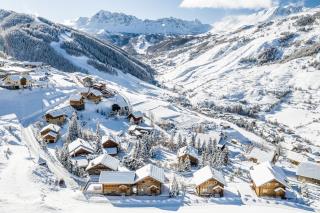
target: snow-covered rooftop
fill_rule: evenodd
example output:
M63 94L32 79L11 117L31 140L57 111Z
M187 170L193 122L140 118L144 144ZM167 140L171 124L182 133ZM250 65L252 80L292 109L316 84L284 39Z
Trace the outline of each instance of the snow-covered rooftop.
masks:
M58 136L58 134L57 133L53 131L50 131L42 137L45 138L46 136L50 136L54 138L57 138Z
M29 72L32 70L21 67L15 66L7 66L5 67L1 67L0 70L8 72L17 72L22 73Z
M297 176L301 176L318 180L320 180L320 165L319 163L307 162L303 162L301 163L300 163L297 169L296 174Z
M224 185L226 185L226 183L223 173L219 171L214 169L209 166L206 166L197 171L193 174L193 178L192 180L194 184L198 186L199 185L211 179L215 179L216 180Z
M135 182L138 182L142 180L147 177L150 177L155 179L162 183L165 183L165 178L164 169L151 164L149 164L141 168L136 171L136 178Z
M193 157L198 159L198 153L197 149L193 148L195 147L187 146L185 146L181 148L178 151L177 156L179 157L183 156L187 154Z
M79 138L69 144L68 146L69 154L71 154L75 153L78 149L82 148L88 151L89 152L93 153L93 149L90 143L82 139Z
M300 162L304 162L308 160L308 158L304 155L303 154L291 151L287 151L286 154L287 158L290 160L296 161L302 163Z
M101 164L115 171L118 170L118 169L120 162L119 160L107 154L103 154L94 159L90 161L88 167L85 169L88 170L96 166L97 165Z
M259 187L260 186L271 181L275 180L284 185L285 186L287 186L286 176L280 167L274 166L269 162L264 162L264 163L254 166L252 170L250 170L250 173L252 180L255 184L255 185Z
M118 144L119 146L120 144L120 138L116 136L110 135L112 134L106 134L108 135L104 135L101 140L102 142L102 144L108 141L109 140L110 140Z
M253 147L253 149L245 156L249 159L251 158L258 159L256 160L260 163L265 162L272 162L274 158L275 154L274 150L270 150L266 151L261 149L257 147Z
M93 89L91 89L89 93L93 94L95 96L103 96L103 95L100 91Z
M135 172L131 171L102 171L100 174L99 179L99 183L104 184L134 184L135 180Z
M118 153L118 149L115 147L111 148L106 148L105 150L107 154L112 155L116 155Z
M72 94L70 97L70 101L80 101L82 98L83 97L79 94Z
M133 111L131 114L136 118L142 118L143 117L143 113L140 111Z
M61 130L61 127L57 125L53 124L48 124L48 125L42 128L40 132L41 133L47 130L50 130L57 133Z

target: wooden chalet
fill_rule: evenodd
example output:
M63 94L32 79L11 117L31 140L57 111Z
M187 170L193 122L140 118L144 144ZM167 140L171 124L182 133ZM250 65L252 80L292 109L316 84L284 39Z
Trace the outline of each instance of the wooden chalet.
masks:
M40 136L43 141L47 143L55 143L57 140L59 136L59 133L61 128L57 125L53 124L50 124L44 127L40 130Z
M129 121L133 124L139 125L138 124L142 123L143 119L143 113L139 111L135 111L135 112L130 113L128 117Z
M94 83L92 86L92 88L101 92L102 91L106 89L106 84L104 83Z
M69 155L73 157L81 156L85 155L92 154L94 151L92 147L88 142L83 140L79 138L72 142L68 145Z
M85 105L84 98L82 95L76 94L74 94L70 96L70 101L69 99L70 105L71 106L75 109L78 110L83 110L85 109Z
M195 188L197 195L202 196L207 196L212 197L210 196L219 197L223 197L224 193L224 188L226 184L226 182L222 172L218 171L208 166L205 167L195 172L193 176L193 183L195 184Z
M307 182L316 184L320 185L320 164L312 162L303 162L301 163L300 163L297 169L296 174L299 181L303 182Z
M251 161L257 164L259 164L265 162L275 163L277 159L277 156L275 150L263 150L257 147L252 147L252 149L246 155L247 160Z
M84 98L88 98L87 99L94 102L95 103L99 103L102 99L103 94L99 91L94 89L86 89L81 92L81 94Z
M119 160L107 154L103 154L94 159L90 161L86 169L86 170L89 174L90 175L101 175L99 174L103 171L117 171L119 166L120 162Z
M102 194L106 195L117 196L124 196L122 195L128 196L133 194L133 186L135 182L135 172L131 171L102 171L100 174L99 178L99 182L102 186Z
M199 160L198 153L197 149L196 149L193 147L189 146L185 146L185 147L180 148L177 153L178 161L185 161L186 158L189 157L191 164L191 165L195 166L198 165Z
M149 164L141 168L136 171L135 185L136 189L136 194L138 195L151 196L160 195L161 193L162 184L166 183L165 182L165 177L163 168L160 168L151 164Z
M102 139L101 143L103 148L105 149L108 154L113 156L118 154L120 147L120 142L118 138L113 136L107 135L108 136L103 136Z
M252 186L257 195L257 196L268 197L279 197L283 199L286 197L286 188L288 187L287 182L285 175L281 169L281 168L274 166L269 162L265 162L254 167L250 172L251 177L252 181Z
M44 136L45 135L51 131L58 133L60 132L61 128L60 126L53 124L48 124L47 126L43 127L40 131L40 136Z
M51 124L62 125L65 123L66 119L66 117L67 117L65 113L59 110L54 110L56 111L51 111L46 113L44 117L45 117L46 122Z

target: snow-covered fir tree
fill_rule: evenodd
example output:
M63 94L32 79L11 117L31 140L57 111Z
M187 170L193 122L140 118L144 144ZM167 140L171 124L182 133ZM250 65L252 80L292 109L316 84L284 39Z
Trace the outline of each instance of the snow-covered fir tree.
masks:
M81 128L78 122L78 120L76 112L75 111L72 115L71 119L69 123L67 134L66 140L67 138L67 143L69 143L75 140L80 137L81 132Z
M179 184L177 180L175 175L174 175L172 180L170 184L170 189L169 196L172 198L174 198L178 196L179 194Z
M96 133L95 148L95 153L98 154L102 154L103 152L102 143L101 139L102 140L100 128L100 124L98 121L96 128Z

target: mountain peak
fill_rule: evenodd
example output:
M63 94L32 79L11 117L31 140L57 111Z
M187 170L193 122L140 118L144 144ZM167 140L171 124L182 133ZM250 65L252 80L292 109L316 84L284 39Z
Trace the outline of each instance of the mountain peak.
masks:
M203 24L198 20L188 21L172 17L168 18L163 18L155 20L151 20L147 19L143 20L131 15L127 15L123 13L112 12L103 10L101 10L90 18L82 17L71 23L71 26L85 31L91 33L97 33L103 30L107 32L118 33L148 34L161 34L184 35L192 35L204 33L208 32L211 28L211 26L207 24Z

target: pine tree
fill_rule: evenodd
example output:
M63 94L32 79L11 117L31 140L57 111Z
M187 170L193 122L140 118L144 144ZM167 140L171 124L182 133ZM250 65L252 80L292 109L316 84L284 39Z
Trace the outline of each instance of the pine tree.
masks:
M96 136L95 143L96 141L95 146L96 144L95 149L95 153L98 154L103 154L102 141L101 143L102 137L101 139L100 125L98 121L96 128L96 134L95 138Z
M192 147L196 148L196 134L193 133L191 137L191 140L189 145Z
M184 137L182 143L182 147L187 146L188 145L186 137Z
M184 170L187 171L191 171L191 162L189 157L187 154L187 156L184 160Z
M176 197L179 195L179 184L177 180L175 174L171 182L170 186L170 190L169 195L171 198L175 198Z
M81 135L81 131L80 124L79 126L77 115L75 111L72 115L71 119L69 123L67 135L67 143L69 143L77 139Z
M177 143L177 148L179 149L183 147L183 144L182 137L181 133L179 133Z

